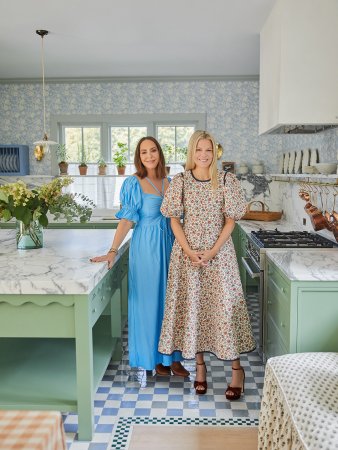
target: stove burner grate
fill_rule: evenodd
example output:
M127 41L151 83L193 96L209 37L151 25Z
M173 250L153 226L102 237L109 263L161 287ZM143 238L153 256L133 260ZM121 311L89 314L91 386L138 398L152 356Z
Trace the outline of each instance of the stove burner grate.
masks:
M251 235L254 241L259 247L263 248L332 248L337 245L331 241L317 234L304 231L292 231L284 232L277 229L273 230L264 230L260 229L259 231L252 231Z

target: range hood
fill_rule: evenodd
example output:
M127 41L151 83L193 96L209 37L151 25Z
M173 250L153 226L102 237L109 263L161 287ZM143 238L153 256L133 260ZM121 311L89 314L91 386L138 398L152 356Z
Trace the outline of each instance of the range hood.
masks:
M305 134L321 132L338 126L338 0L277 0L270 14L261 31L260 38L260 83L259 106L259 134Z

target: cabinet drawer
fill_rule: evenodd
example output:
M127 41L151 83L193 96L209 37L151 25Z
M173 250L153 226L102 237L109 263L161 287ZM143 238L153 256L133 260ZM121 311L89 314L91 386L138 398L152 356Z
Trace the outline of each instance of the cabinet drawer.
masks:
M273 265L269 262L268 261L267 268L267 279L268 283L270 283L275 286L276 289L280 294L288 303L290 300L290 282L281 275L277 270L274 265Z
M98 291L100 292L95 291L91 297L90 309L91 307L91 325L93 326L102 313L109 302L110 298L110 296L108 296L104 295L103 290Z
M282 295L273 282L269 281L268 283L267 296L267 314L271 319L274 323L278 330L282 339L283 339L285 346L289 347L290 341L290 303L289 299L286 299L284 295Z
M267 359L268 358L278 356L289 353L288 348L290 347L284 345L284 343L277 328L274 323L268 315L267 322L266 335L264 352Z

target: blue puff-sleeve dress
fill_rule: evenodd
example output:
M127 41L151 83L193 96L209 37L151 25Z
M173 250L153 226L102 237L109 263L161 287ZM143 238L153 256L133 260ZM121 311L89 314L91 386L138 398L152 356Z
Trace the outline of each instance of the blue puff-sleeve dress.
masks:
M121 208L116 217L120 219L126 219L135 223L130 246L129 259L128 304L128 329L129 363L131 367L141 367L147 370L153 370L158 363L168 366L173 362L182 360L181 353L177 351L170 355L164 355L158 352L158 345L164 312L167 278L171 250L174 240L174 236L171 230L169 220L161 214L160 209L163 198L155 194L144 193L136 176L130 176L123 183L120 194Z

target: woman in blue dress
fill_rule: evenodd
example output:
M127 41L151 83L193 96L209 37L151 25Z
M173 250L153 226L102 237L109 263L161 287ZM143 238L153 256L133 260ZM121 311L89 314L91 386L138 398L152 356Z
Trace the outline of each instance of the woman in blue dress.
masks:
M119 247L134 223L135 225L130 245L129 260L128 299L128 329L129 363L131 367L141 367L147 370L155 370L158 375L169 375L173 373L179 376L188 376L189 372L179 363L182 359L181 352L175 352L171 355L164 355L158 352L158 345L164 312L167 277L171 250L174 240L169 221L161 214L160 209L164 194L169 185L169 181L166 176L164 155L158 141L152 137L144 137L138 142L135 152L134 164L136 168L136 173L125 180L121 189L120 198L122 207L115 217L121 219L116 231L112 245L107 255L91 258L93 262L108 261L108 268L112 268Z

